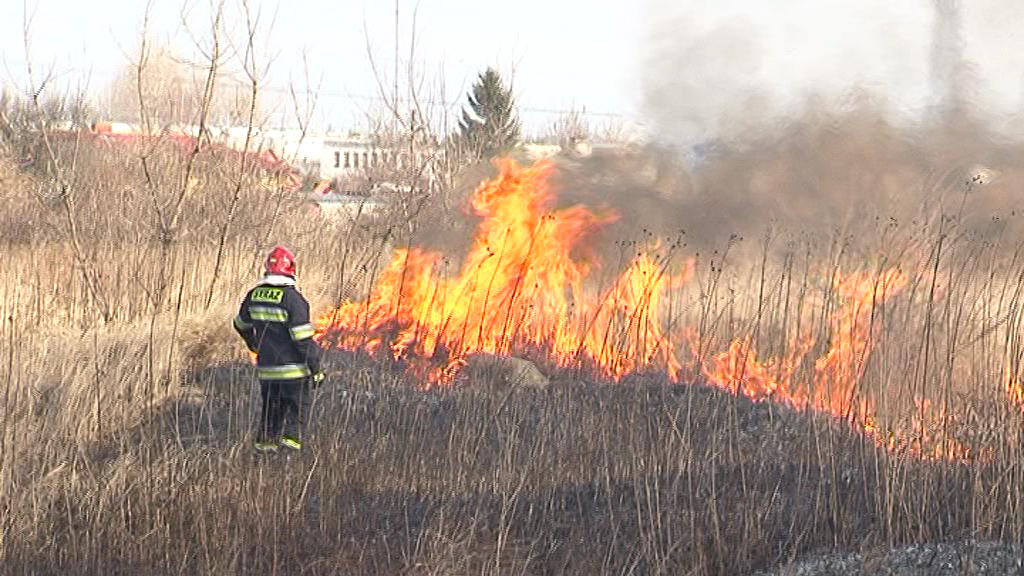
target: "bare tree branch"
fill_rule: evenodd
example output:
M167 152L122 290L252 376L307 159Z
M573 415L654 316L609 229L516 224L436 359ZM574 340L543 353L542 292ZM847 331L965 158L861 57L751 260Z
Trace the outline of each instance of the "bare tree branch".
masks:
M98 270L90 260L80 239L78 228L78 217L75 202L75 193L74 177L81 138L81 131L77 131L71 165L65 166L56 150L45 111L41 102L41 96L48 82L52 77L52 73L48 73L37 82L33 62L31 46L31 24L33 15L29 15L26 2L23 17L23 40L26 57L26 66L29 100L36 113L36 129L43 143L49 166L47 171L51 180L50 185L56 184L58 188L57 196L61 205L68 238L70 242L74 258L83 280L91 296L100 306L101 317L105 321L112 320L112 311L105 293L98 287L99 277Z
M243 69L250 82L250 103L246 126L246 135L239 161L235 184L228 210L218 240L218 245L213 272L206 301L208 307L213 303L216 284L219 278L223 261L223 256L229 231L236 215L245 179L244 177L251 169L252 160L249 154L252 144L258 108L260 86L265 70L261 70L255 40L258 34L259 11L254 16L248 0L241 0L247 28L247 40L242 63Z

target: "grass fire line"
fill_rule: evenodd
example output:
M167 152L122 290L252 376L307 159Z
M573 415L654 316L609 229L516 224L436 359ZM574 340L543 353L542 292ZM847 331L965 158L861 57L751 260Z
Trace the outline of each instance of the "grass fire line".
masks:
M321 316L316 338L324 344L402 361L423 388L452 385L468 357L477 353L531 358L552 369L581 368L617 381L637 372L657 371L676 383L699 374L706 383L758 400L769 400L829 414L853 424L883 447L925 459L975 460L991 455L933 433L953 416L922 398L915 399L916 412L880 422L875 403L858 388L882 326L875 318L877 307L902 293L908 278L896 268L836 274L833 283L841 304L831 317L827 349L813 361L813 376L801 382L797 375L817 342L808 334L794 334L784 357L761 359L748 335L735 338L723 352L705 354L693 329L667 321L662 302L671 291L685 284L694 274L695 258L678 259L679 246L660 244L636 253L607 289L595 289L589 276L601 263L586 249L589 237L616 218L615 213L578 206L554 210L555 196L549 181L555 166L547 161L524 167L511 160L502 160L498 178L481 183L472 198L472 208L481 219L474 242L457 275L446 279L436 272L442 256L414 247L399 249L366 300L347 302ZM682 342L689 342L692 358L687 367L679 356ZM1008 382L1008 393L1019 402L1020 384Z

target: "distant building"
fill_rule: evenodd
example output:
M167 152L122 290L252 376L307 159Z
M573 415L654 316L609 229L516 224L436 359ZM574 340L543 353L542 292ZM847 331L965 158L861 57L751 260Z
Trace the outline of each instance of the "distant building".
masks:
M416 178L434 178L433 166L422 166L430 151L425 144L419 143L413 157L407 152L380 145L375 138L360 132L337 132L315 133L294 129L265 130L243 126L204 126L203 131L208 142L236 150L244 150L273 159L273 163L290 166L305 182L304 187L308 192L326 182L333 193L367 195L380 186L396 186L397 171L409 168ZM144 136L143 130L133 124L114 122L99 122L92 126L94 134L112 138L132 139ZM151 136L170 137L190 141L199 137L201 127L193 125L182 125L157 129Z
M394 159L394 154L392 150L379 147L367 138L350 136L346 138L330 137L324 137L322 141L320 173L321 178L334 180L355 177L365 173L369 169L375 169L384 166L391 166Z
M393 175L395 169L402 169L410 165L408 153L383 146L367 135L356 132L304 135L299 131L270 131L260 136L263 147L275 150L281 156L289 159L309 179L332 182L339 191L351 192L369 180L376 180L380 183ZM422 152L418 152L411 165L416 167L423 160Z

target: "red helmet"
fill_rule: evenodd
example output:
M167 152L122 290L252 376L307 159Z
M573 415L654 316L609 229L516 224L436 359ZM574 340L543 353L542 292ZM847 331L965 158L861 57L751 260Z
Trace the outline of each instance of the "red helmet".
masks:
M287 248L283 246L276 246L270 253L267 258L265 266L267 274L276 274L289 276L294 278L296 275L296 262L295 255Z

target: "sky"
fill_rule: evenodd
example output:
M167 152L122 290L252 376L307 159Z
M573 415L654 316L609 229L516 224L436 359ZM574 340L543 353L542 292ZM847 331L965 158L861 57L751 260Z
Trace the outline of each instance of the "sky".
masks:
M265 53L274 55L267 81L268 94L284 94L288 86L304 87L307 70L320 96L314 122L322 128L357 126L380 100L369 53L389 79L394 69L396 6L401 73L413 62L423 97L458 108L478 71L493 65L511 80L527 131L542 131L562 110L581 110L592 123L665 123L679 130L712 134L736 125L731 118L752 115L752 102L761 119L796 108L811 95L836 101L855 84L882 95L899 114L912 114L928 101L932 0L774 0L669 1L519 0L515 2L486 2L479 0L249 0L261 16ZM52 68L62 81L99 91L122 69L138 45L147 3L140 0L0 0L0 54L4 81L26 87L22 14L31 13L31 59L37 68ZM975 64L980 106L994 114L1010 114L1020 106L1024 83L1024 3L1007 0L973 0L964 9L964 56ZM189 28L202 35L211 0L153 0L151 15L153 38L182 52L193 51L180 14L186 11ZM241 0L227 0L229 22L239 27Z

